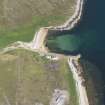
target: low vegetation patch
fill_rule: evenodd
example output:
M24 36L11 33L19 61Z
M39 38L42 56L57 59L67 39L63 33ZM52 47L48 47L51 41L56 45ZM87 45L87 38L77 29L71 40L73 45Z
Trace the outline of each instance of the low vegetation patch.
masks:
M72 74L69 69L67 62L67 59L65 58L62 60L56 61L52 61L45 58L47 57L42 57L35 53L29 51L23 50L16 50L0 55L0 105L7 105L7 101L8 103L9 101L10 105L33 105L38 102L39 103L43 103L43 105L49 105L50 102L55 89L65 90L69 92L70 101L69 99L69 105L78 105L77 95L76 92L75 83L73 79Z

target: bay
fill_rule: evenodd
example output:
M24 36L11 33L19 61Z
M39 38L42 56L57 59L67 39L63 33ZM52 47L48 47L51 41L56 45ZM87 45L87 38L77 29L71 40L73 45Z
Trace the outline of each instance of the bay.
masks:
M83 15L79 24L72 30L66 33L62 33L62 35L57 35L56 37L52 38L52 41L47 40L49 44L51 41L51 45L55 44L55 46L53 46L52 50L55 49L54 52L58 52L68 54L76 54L80 53L84 59L86 59L91 62L98 67L100 71L101 71L103 76L103 80L104 82L105 83L105 0L86 0L86 3L84 8ZM105 84L102 86L104 87L105 86ZM105 97L104 95L104 99L105 101ZM51 48L51 46L48 47ZM103 105L105 105L104 103Z

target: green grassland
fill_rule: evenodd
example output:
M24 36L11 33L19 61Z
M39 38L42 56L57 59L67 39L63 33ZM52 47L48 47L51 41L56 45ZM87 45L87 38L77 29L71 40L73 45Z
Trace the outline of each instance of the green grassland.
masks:
M19 49L17 50L16 50L3 54L0 55L0 105L7 105L7 101L8 103L9 101L10 105L34 105L36 101L37 102L40 102L44 104L45 105L49 105L54 89L63 89L69 91L70 95L70 104L68 105L78 105L78 100L74 81L71 73L67 63L67 58L63 58L63 60L57 61L51 61L45 58L40 56L36 53L20 49Z
M76 0L0 0L0 48L2 48L13 42L18 41L16 40L25 41L31 41L35 33L40 27L44 26L48 26L53 25L53 26L62 24L63 23L71 16L72 16L75 10L75 8Z

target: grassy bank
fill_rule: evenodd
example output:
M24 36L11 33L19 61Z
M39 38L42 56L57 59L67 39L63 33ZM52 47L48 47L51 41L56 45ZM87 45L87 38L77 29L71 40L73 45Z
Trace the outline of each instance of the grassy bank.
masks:
M75 83L73 79L72 74L69 69L67 62L67 60L65 57L63 60L57 61L51 61L45 58L46 57L41 57L36 53L24 50L16 50L0 55L0 104L2 104L6 103L6 99L11 103L9 104L13 105L16 103L18 103L20 105L30 105L35 103L36 102L40 102L44 104L45 105L49 105L54 89L63 89L69 91L70 95L70 104L68 105L78 105L77 96L76 92Z
M5 0L0 0L0 48L2 48L13 42L20 40L21 41L31 41L35 33L40 27L44 26L48 26L53 25L53 26L61 24L65 22L69 17L73 15L75 8L76 1L74 0L65 0L64 2L60 0L43 0L43 2L41 2L37 0L22 0L24 1L18 0L9 0L11 1Z

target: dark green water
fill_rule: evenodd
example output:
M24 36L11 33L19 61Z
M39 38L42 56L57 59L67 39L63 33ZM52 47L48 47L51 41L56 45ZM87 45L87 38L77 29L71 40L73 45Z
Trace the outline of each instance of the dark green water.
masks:
M82 19L79 25L71 31L66 34L65 34L61 36L57 36L51 43L56 43L55 49L60 49L58 50L65 53L68 52L77 53L81 53L84 58L89 60L90 61L98 67L99 67L100 71L102 71L104 79L105 82L105 0L87 0L87 2L84 9L84 13L82 17ZM53 47L54 49L54 46Z

